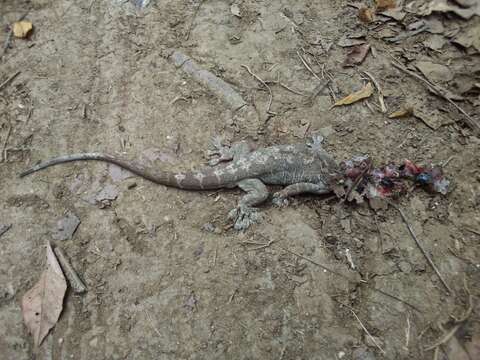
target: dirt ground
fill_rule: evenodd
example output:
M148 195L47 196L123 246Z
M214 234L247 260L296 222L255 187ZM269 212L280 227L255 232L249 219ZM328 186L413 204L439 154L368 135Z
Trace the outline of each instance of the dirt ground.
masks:
M444 99L429 92L422 83L391 65L394 58L413 69L421 62L441 64L430 72L430 79L464 98L457 103L479 123L480 58L477 50L454 44L453 37L480 27L479 16L466 20L452 14L434 14L426 18L440 31L425 31L390 43L383 36L405 34L406 26L420 19L410 11L402 21L387 20L364 25L347 1L271 0L215 1L153 0L142 10L131 1L0 0L1 44L7 43L9 26L26 12L35 29L28 39L12 39L0 62L0 84L18 71L18 75L0 89L0 143L3 161L0 165L0 223L13 225L0 238L0 359L434 359L434 351L425 349L456 327L456 331L437 348L437 359L467 359L473 345L479 346L480 244L480 140L463 122L464 116ZM189 192L159 186L102 163L77 163L54 167L19 180L17 174L35 162L58 155L86 151L105 151L166 169L190 169L205 164L210 139L218 134L231 141L248 139L262 146L303 141L306 136L320 132L325 137L326 147L338 161L367 153L379 164L406 159L419 163L442 164L453 186L447 197L415 189L397 202L453 292L449 294L408 233L405 223L393 207L375 212L366 205L344 204L331 197L300 196L287 207L278 209L268 202L261 208L263 220L242 234L232 229L226 215L235 205L241 191ZM21 298L37 281L44 267L46 240L63 249L89 290L84 294L67 293L59 322L37 350L22 320ZM200 66L231 84L249 104L243 110L232 109L212 92L177 68L168 57L174 49L184 52ZM388 112L379 111L378 92L364 102L331 109L332 102L361 88L369 80L362 72L368 71L381 86ZM338 44L361 37L374 48L359 66L342 66L349 49ZM57 222L69 212L82 221L71 238L58 241ZM408 104L425 115L391 119L387 115ZM274 96L268 116L269 92L240 65L244 64L269 84ZM330 78L330 87L313 96L321 81ZM306 69L298 54L307 60L316 76Z

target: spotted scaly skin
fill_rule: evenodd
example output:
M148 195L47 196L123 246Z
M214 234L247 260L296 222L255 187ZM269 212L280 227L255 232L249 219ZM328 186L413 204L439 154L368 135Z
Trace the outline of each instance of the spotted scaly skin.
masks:
M303 193L324 194L331 191L329 184L339 173L338 165L333 159L321 146L321 139L314 137L312 142L289 145L279 145L254 150L245 142L238 143L229 148L216 143L216 149L212 154L218 157L210 162L214 167L206 167L197 171L176 172L148 169L112 155L97 153L85 153L62 156L40 163L21 173L20 178L48 167L69 162L91 160L107 162L117 165L139 176L158 184L185 190L209 190L238 187L246 192L239 202L238 206L229 213L229 217L234 220L234 228L238 230L244 230L260 219L255 206L263 202L268 198L269 193L265 184L286 186L285 188L273 195L273 200L276 205L285 205L288 197Z

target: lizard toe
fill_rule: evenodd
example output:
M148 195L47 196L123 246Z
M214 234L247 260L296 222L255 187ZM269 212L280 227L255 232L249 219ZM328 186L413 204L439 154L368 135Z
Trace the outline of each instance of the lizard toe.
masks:
M276 192L278 193L273 194L272 202L275 206L280 207L285 207L289 205L289 201L288 198L284 197L280 192Z
M238 206L230 211L228 217L234 221L234 229L238 231L243 231L249 228L253 224L257 223L261 220L261 216L258 211L254 208L245 206Z

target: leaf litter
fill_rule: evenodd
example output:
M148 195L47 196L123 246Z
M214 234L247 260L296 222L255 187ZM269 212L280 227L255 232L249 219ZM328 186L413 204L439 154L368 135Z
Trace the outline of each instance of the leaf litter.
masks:
M368 82L366 85L359 90L350 94L334 103L335 104L331 107L339 106L348 105L369 97L373 94L373 87L371 82Z
M63 299L67 288L67 284L61 268L49 242L47 242L46 251L47 263L47 267L42 273L38 282L29 290L24 295L22 299L21 305L24 321L30 333L33 337L35 346L39 347L50 330L54 327L58 320L63 308Z

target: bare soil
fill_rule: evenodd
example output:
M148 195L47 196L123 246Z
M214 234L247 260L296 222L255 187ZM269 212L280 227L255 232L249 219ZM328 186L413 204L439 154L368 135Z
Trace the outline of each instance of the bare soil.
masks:
M431 359L434 352L423 350L455 326L451 316L462 317L473 298L473 312L449 341L442 345L439 358L461 359L451 343L466 347L480 332L478 297L480 293L480 140L462 122L463 115L444 99L434 96L419 82L391 66L392 56L405 64L428 60L448 67L451 79L440 73L440 84L465 96L459 104L479 122L479 93L463 91L470 82L479 82L480 67L479 54L448 42L438 51L424 45L434 37L480 26L478 16L466 21L452 15L436 14L428 18L443 24L443 34L424 32L393 44L378 35L393 28L401 34L405 26L392 21L376 26L362 24L347 1L318 0L236 1L241 17L232 14L232 1L154 0L142 11L130 1L0 0L1 45L7 40L8 26L26 12L35 29L28 39L14 39L0 61L0 83L19 70L20 74L0 90L0 145L7 156L0 165L0 223L13 225L0 239L0 359L216 359ZM326 137L326 147L338 161L367 153L379 164L407 159L420 163L446 164L444 170L455 186L446 197L415 189L397 202L454 293L449 295L415 244L397 211L392 208L375 212L366 205L348 205L327 197L304 196L292 199L290 207L277 208L268 203L262 207L263 221L242 234L232 230L226 215L236 202L241 191L189 192L159 186L102 163L78 163L55 167L20 180L16 174L39 160L82 151L102 151L140 160L163 169L190 169L206 163L205 153L212 137L220 135L231 141L249 139L260 146L297 142L318 131ZM36 282L45 265L45 241L62 247L89 290L81 296L68 291L60 321L39 349L35 349L22 319L20 304L23 294ZM180 50L204 68L233 85L248 103L250 111L235 111L172 64L168 57L173 50ZM389 113L408 104L444 122L435 130L414 116L392 120L379 111L377 94L367 101L331 109L332 102L361 88L367 79L361 71L368 71L381 84ZM358 67L342 67L348 49L337 44L347 35L362 35L374 49ZM58 220L71 211L82 221L71 239L54 240ZM321 82L304 67L297 53L303 54L321 80L331 75L330 89L308 99ZM266 115L270 93L240 65L244 64L270 84L273 94L271 109L275 116ZM409 13L403 23L414 22L414 15ZM290 92L281 83L306 96Z

